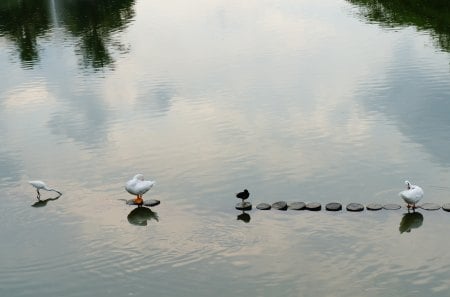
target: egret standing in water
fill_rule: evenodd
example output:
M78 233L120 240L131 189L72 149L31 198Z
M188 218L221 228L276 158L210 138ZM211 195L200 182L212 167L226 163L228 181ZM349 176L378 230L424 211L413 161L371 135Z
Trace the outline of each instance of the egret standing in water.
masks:
M412 184L408 181L404 181L407 187L407 189L399 193L400 196L407 204L408 211L411 207L414 211L416 207L416 203L418 203L423 197L424 193L421 187Z
M40 200L40 194L39 190L53 191L59 194L60 195L62 195L62 193L54 189L48 187L44 182L39 180L34 180L36 181L29 181L30 184L35 188L36 188L37 192L37 199Z
M133 195L136 195L136 198L133 200L135 204L142 205L143 203L142 195L152 188L155 183L155 181L149 181L144 180L144 176L141 174L137 174L130 180L126 183L125 188L127 192Z

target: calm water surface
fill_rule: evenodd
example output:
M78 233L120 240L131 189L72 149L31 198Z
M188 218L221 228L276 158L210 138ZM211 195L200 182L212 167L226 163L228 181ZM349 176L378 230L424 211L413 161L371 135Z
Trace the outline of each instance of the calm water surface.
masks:
M80 1L58 0L20 1L10 0L0 3L0 296L13 296L449 296L450 290L449 213L420 210L416 216L404 216L405 210L355 213L250 211L247 216L234 209L236 192L248 187L253 204L278 201L386 203L401 203L397 195L407 178L425 189L425 202L450 203L450 107L449 26L430 21L441 17L384 5L386 1L303 0L299 1ZM124 183L138 172L158 183L145 197L162 200L153 211L126 206L122 200L132 198L124 189ZM37 204L35 191L26 181L40 178L64 193L58 200L51 191L43 193L43 202ZM433 10L444 15L448 8Z

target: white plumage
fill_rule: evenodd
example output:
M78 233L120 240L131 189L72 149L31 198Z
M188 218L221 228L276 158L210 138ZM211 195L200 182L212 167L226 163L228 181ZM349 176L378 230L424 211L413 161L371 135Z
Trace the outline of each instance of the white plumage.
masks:
M29 181L29 182L33 187L37 189L37 194L38 194L37 198L39 199L40 198L40 194L39 190L53 191L59 194L60 195L62 195L62 193L54 189L50 188L42 181L38 180L33 180L35 181Z
M135 199L142 199L142 195L152 188L156 181L144 180L144 176L141 174L137 174L130 180L126 183L125 188L127 192L133 195L135 195L138 197Z
M412 184L408 181L404 181L407 187L407 189L399 193L399 195L407 204L408 208L412 207L413 209L416 208L416 203L418 203L423 197L424 193L421 187Z

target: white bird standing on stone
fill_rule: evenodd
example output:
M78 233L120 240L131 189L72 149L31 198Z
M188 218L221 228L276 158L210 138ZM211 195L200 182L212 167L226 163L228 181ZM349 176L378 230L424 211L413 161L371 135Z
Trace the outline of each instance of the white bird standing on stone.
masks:
M421 187L412 184L408 181L404 181L407 187L407 189L399 193L399 196L407 203L407 207L408 209L412 208L414 210L416 207L416 203L418 203L423 197L424 193Z
M62 195L62 193L54 189L48 187L44 182L39 180L34 180L36 181L29 181L30 184L35 188L36 188L37 192L37 199L40 200L40 194L39 190L53 191L59 194L60 195Z
M130 180L126 183L125 188L127 192L133 195L136 195L134 202L139 205L143 204L143 202L142 195L152 188L156 181L152 181L148 180L148 181L144 180L144 176L141 174L137 174Z

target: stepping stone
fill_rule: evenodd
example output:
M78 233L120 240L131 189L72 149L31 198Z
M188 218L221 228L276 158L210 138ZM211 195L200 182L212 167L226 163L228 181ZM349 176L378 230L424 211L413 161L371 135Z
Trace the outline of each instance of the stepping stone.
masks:
M257 205L256 208L260 210L269 210L271 209L271 205L266 203L261 203Z
M276 202L272 204L272 208L279 210L287 210L288 207L286 202L284 201L279 201L277 202Z
M450 203L446 203L448 204L444 204L442 207L443 210L449 212L450 212Z
M152 207L156 206L160 204L160 201L155 199L151 199L149 200L145 200L143 204L145 206Z
M294 202L289 205L289 209L294 210L302 210L306 208L306 204L303 202Z
M160 201L155 199L151 199L149 200L144 200L143 204L141 205L145 206L152 207L160 204ZM128 205L140 205L135 203L134 199L129 199L131 200L127 200L126 203Z
M331 203L327 203L325 207L327 211L338 211L342 210L342 205L339 203L333 202Z
M313 202L311 202L306 204L306 209L312 211L320 211L321 209L321 204L319 203Z
M346 206L347 211L355 212L359 212L364 210L364 206L362 204L356 203L351 203Z
M235 207L238 211L239 210L247 211L252 209L252 204L249 202L239 202L241 203L237 203Z
M373 203L369 204L366 207L367 210L373 211L377 211L382 209L384 207L381 204Z
M383 207L384 209L389 210L396 210L401 209L401 206L397 204L385 204Z
M440 205L433 203L425 203L419 206L417 206L425 210L438 210L442 207Z

